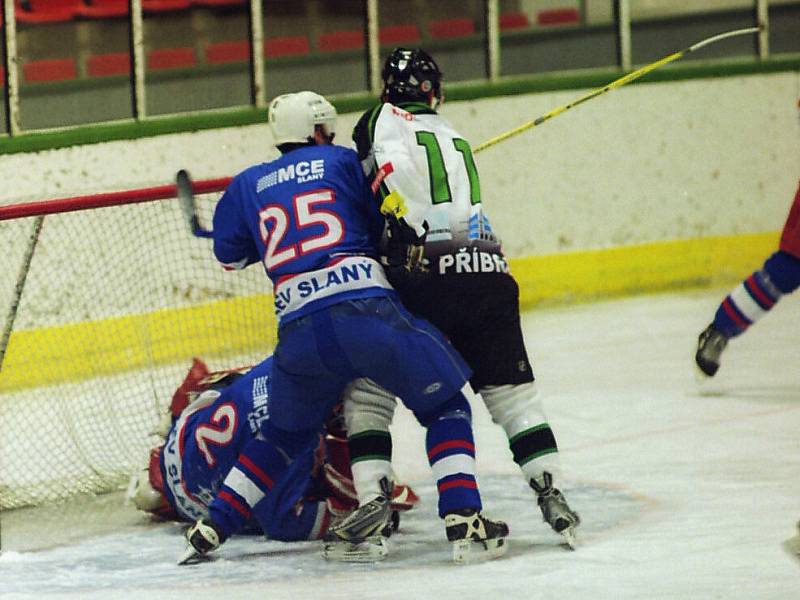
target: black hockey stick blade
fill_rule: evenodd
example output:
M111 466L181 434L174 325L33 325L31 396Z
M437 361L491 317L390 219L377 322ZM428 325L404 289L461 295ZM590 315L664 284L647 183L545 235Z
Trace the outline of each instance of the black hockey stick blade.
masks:
M196 208L191 178L189 174L186 170L182 169L176 173L176 185L178 198L191 232L196 237L209 238L213 237L213 232L202 227L196 212Z

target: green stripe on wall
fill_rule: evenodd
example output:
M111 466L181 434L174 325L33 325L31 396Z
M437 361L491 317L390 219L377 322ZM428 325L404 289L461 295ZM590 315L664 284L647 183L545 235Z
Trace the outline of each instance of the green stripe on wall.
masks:
M172 309L111 319L13 332L0 377L0 393L32 386L75 381L150 366L167 364L193 356L222 356L262 349L269 351L275 338L272 298L260 295L213 302L188 308ZM518 258L510 260L512 271L520 285L520 302L523 310L546 303L578 302L641 293L732 283L742 279L756 268L777 248L778 232L662 242L607 249ZM254 331L251 322L254 314L265 320L263 329ZM223 330L214 323L226 323Z

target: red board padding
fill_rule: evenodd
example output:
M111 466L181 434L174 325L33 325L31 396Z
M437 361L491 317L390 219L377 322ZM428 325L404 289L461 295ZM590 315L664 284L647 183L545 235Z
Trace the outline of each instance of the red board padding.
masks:
M439 39L445 39L469 36L475 32L475 27L473 21L468 18L457 18L434 21L429 26L431 37Z
M194 48L182 47L180 48L167 48L151 50L148 55L147 67L151 70L162 70L191 67L196 65L196 58Z
M62 59L46 59L33 61L23 64L23 71L24 77L27 82L47 82L69 80L77 78L77 72L75 60L70 58L64 58Z
M56 199L0 206L0 221L12 219L106 207L146 202L173 198L177 199L177 191L175 183L161 186ZM233 179L230 177L193 181L192 188L196 195L223 191Z
M364 32L359 30L345 30L325 33L319 35L319 49L322 51L337 51L363 48L365 41Z
M267 38L264 43L264 54L268 57L293 56L306 55L310 53L310 45L307 37L303 36L287 36L283 37Z
M393 45L419 42L421 39L420 31L416 24L405 24L403 25L397 25L382 27L379 31L379 40L381 45Z
M207 63L214 64L223 64L249 61L250 55L250 45L248 41L244 40L237 40L235 41L226 41L209 44L205 50L205 58Z
M95 55L87 58L87 72L90 77L100 77L120 75L126 75L130 73L130 57L128 53L109 53L111 54Z
M537 15L537 21L539 25L554 25L576 23L580 21L580 14L578 10L574 8L563 8L559 9L549 9L539 11Z
M530 24L527 15L523 13L506 13L499 16L499 28L502 30L507 30L525 28L529 27Z

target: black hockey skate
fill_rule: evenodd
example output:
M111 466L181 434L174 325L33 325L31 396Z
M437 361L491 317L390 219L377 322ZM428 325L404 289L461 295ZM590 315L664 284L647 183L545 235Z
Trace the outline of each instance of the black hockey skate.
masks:
M545 471L540 479L531 479L529 483L532 489L536 492L538 505L543 515L543 520L551 526L554 531L562 535L570 548L574 549L576 544L575 529L580 523L580 516L570 508L561 491L552 486L552 475Z
M720 365L720 357L728 342L728 338L716 329L712 323L699 335L698 346L695 357L696 364L700 372L706 377L713 377L717 371Z
M505 522L489 520L474 509L465 509L445 515L445 522L447 538L453 545L453 560L457 563L471 563L493 559L503 555L507 549L507 538L509 534L509 528Z
M384 559L388 554L387 540L393 528L394 521L391 509L391 494L392 484L384 477L380 482L381 494L373 500L361 506L330 527L323 540L323 555L326 559L347 562L375 562Z
M186 531L187 546L184 552L178 560L178 565L193 564L206 558L209 553L215 550L224 542L226 538L213 522L207 519L200 519Z

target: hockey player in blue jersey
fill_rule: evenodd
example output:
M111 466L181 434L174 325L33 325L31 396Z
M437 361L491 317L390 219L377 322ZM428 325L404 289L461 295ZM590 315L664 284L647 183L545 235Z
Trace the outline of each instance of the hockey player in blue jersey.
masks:
M281 158L249 168L235 177L216 206L213 219L215 257L227 268L237 269L261 262L273 284L278 331L272 371L270 417L260 429L273 450L295 459L310 447L333 403L353 379L368 378L402 399L426 430L426 446L439 493L438 509L457 561L477 552L486 558L503 554L508 530L506 524L484 518L475 472L475 451L469 405L465 393L470 370L437 329L404 310L376 258L383 222L354 150L332 145L337 112L324 98L310 91L276 97L269 107L269 120ZM328 531L328 548L344 547L344 557L363 548L368 559L387 555L381 534L388 522L390 483L385 477L376 486L374 497ZM217 521L202 518L187 532L188 541L199 555L217 548L226 536L221 523L231 524L242 517L231 509ZM280 474L265 473L274 480Z
M749 327L768 313L784 295L792 293L800 287L800 188L799 184L782 232L778 249L768 257L763 266L738 284L719 304L713 320L699 336L695 362L700 379L713 377L719 368L721 355L730 340L744 333Z
M201 360L195 359L186 377L174 394L163 430L164 441L152 450L149 465L135 479L131 497L136 507L161 518L191 522L210 515L212 520L222 521L218 506L230 505L248 519L241 532L263 533L270 539L280 541L321 539L333 519L345 517L357 504L349 470L346 434L341 428L341 416L329 419L318 444L302 453L286 470L281 468L287 460L265 448L258 431L269 412L269 383L272 361L270 357L254 366L211 373ZM418 500L413 490L406 485L396 485L392 495L392 511L409 510ZM271 461L279 461L283 477L273 481L263 474L275 470ZM270 491L269 496L259 491L263 488Z

